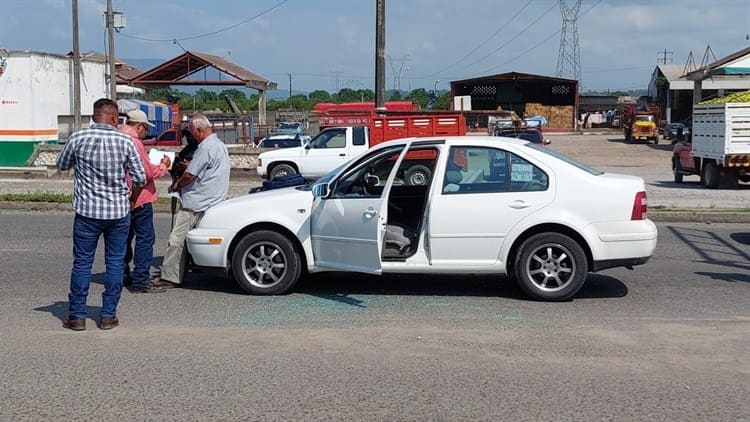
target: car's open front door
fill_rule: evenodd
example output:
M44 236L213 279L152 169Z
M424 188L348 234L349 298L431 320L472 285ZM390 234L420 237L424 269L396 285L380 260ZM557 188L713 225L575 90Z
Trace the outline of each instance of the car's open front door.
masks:
M311 238L316 266L333 269L377 274L381 273L381 252L387 218L387 193L392 174L398 159L404 150L404 145L394 145L393 147L374 151L361 159L339 177L329 183L328 197L316 198L313 205L311 217Z

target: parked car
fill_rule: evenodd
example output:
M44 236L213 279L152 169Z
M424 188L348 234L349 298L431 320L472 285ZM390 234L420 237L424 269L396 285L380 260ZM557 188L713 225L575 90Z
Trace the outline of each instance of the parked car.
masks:
M303 186L274 189L230 199L206 211L199 224L187 234L187 246L195 266L219 268L232 275L247 293L267 295L287 293L304 274L323 271L347 271L363 273L488 274L513 277L529 297L542 300L565 300L574 296L585 282L588 272L615 267L629 267L646 263L657 245L657 228L647 217L645 182L640 177L600 172L552 150L523 140L483 136L400 139L379 144L317 180ZM401 176L406 162L418 156L431 167L431 178L423 185L411 185Z
M528 128L523 128L519 129L507 129L499 130L495 132L495 136L498 136L521 139L526 141L541 145L547 145L552 142L548 139L544 138L543 134L538 129Z
M169 128L164 131L154 138L148 138L143 140L143 145L153 147L172 146L182 146L182 134L180 129L176 128Z
M257 147L262 148L281 148L300 147L310 140L310 136L288 135L272 135L260 140Z
M294 135L299 134L301 135L305 132L301 124L297 122L280 122L274 131L274 134L283 135Z
M679 139L678 138L681 130L683 135L687 135L690 131L689 127L682 123L670 123L665 125L663 129L663 138L666 140L672 139L673 140L672 144L676 143Z

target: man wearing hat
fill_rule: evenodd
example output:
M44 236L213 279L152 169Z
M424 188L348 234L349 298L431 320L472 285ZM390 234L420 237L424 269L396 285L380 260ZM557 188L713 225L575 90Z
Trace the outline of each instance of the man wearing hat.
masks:
M131 292L159 292L165 289L151 285L150 268L153 262L153 246L155 242L155 233L153 219L153 208L152 203L157 200L157 195L154 180L165 175L171 164L169 157L165 155L157 166L151 163L142 141L151 128L156 127L149 120L143 111L136 109L127 112L127 123L121 127L122 131L131 136L141 159L146 173L146 183L138 195L131 199L130 228L127 244L124 269L125 273L124 285L129 286ZM130 260L134 261L132 270L130 270ZM135 238L135 246L133 247L133 238Z

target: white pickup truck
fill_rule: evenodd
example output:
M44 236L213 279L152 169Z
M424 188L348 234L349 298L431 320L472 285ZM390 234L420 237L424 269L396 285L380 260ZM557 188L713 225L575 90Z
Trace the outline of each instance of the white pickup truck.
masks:
M324 175L350 159L369 149L369 127L336 127L324 129L301 147L286 148L260 153L256 170L261 177L269 179L289 174L298 173L307 179L314 179Z

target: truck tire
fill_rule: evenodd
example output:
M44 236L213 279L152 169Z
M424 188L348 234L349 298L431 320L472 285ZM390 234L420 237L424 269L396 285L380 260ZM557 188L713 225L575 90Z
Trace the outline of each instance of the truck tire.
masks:
M717 189L720 184L720 172L718 166L712 161L708 161L704 166L702 172L702 179L705 187L712 189Z
M683 177L682 168L679 159L675 157L674 159L673 157L673 164L674 182L677 183L683 183Z
M275 165L270 171L269 174L269 179L273 179L280 176L285 176L285 175L298 173L296 169L292 165L283 163Z
M421 186L425 186L429 184L431 177L432 172L429 168L423 165L414 165L409 168L406 172L404 177L406 185Z

